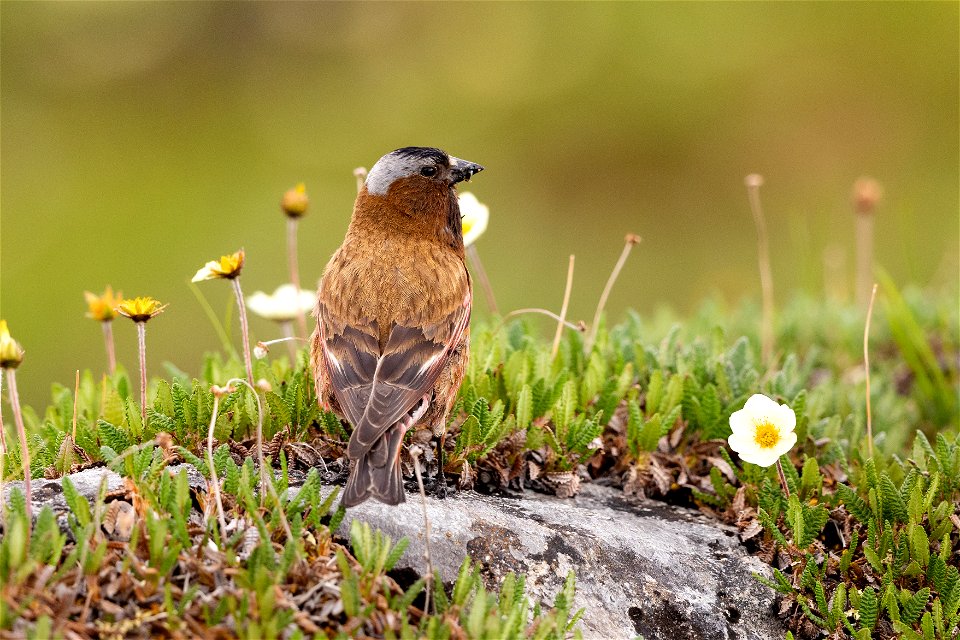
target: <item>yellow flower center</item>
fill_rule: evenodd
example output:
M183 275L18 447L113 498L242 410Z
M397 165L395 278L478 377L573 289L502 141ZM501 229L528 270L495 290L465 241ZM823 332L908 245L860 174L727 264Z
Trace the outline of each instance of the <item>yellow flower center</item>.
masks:
M772 448L778 443L780 438L779 429L767 420L765 420L756 424L754 437L756 444L762 448Z

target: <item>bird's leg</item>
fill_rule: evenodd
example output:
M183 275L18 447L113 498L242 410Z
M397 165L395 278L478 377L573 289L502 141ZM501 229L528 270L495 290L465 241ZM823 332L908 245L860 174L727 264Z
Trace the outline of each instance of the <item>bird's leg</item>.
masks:
M435 497L442 499L447 496L447 488L444 470L444 450L446 431L439 436L437 450L437 473L435 478L434 491Z

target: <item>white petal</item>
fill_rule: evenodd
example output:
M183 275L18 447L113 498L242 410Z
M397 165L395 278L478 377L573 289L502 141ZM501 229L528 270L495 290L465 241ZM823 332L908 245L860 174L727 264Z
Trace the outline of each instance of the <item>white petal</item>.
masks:
M197 282L216 278L217 276L214 269L219 266L218 263L212 261L205 264L204 267L198 270L190 282Z
M794 430L796 426L796 414L787 404L779 405L777 414L778 418L778 425L781 429L781 433L785 434Z
M797 435L793 430L788 433L781 432L781 438L776 447L772 448L776 452L778 457L790 451L797 442Z
M774 401L768 397L762 394L753 394L747 401L744 406L744 410L748 412L751 416L758 417L772 417L778 414L780 406Z
M478 239L486 229L489 218L489 208L478 201L475 195L469 192L465 192L459 195L459 204L462 217L462 221L464 233L464 245L468 246Z
M768 467L776 463L779 458L775 448L770 448L764 449L758 448L757 450L750 453L750 460L741 455L741 458L745 459L749 462L764 467Z
M744 408L731 414L729 421L730 426L733 433L745 434L754 430L754 422L751 415Z
M747 435L748 434L735 432L728 437L728 443L731 448L732 449L739 454L742 452L752 450L755 446L751 438Z

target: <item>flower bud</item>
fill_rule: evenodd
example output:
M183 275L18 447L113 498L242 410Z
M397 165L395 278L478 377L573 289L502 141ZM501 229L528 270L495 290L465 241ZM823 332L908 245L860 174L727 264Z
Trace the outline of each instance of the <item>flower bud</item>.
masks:
M0 320L0 368L7 369L15 369L22 363L24 351L18 342L11 337L5 320Z
M309 202L304 183L299 183L293 188L284 193L281 203L281 208L286 215L292 218L299 218L306 214Z
M869 215L874 212L883 195L883 190L881 184L875 179L868 177L861 177L855 181L852 193L852 199L855 212L862 215Z

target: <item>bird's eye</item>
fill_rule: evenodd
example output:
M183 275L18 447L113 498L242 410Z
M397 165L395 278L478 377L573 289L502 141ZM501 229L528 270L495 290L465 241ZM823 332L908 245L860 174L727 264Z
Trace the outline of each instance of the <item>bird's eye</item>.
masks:
M427 166L420 169L420 174L426 177L431 177L437 174L437 168L434 166Z

